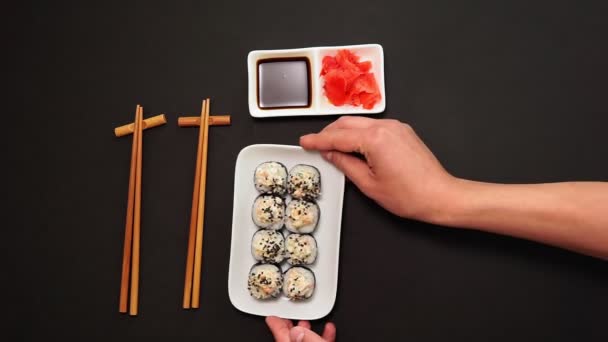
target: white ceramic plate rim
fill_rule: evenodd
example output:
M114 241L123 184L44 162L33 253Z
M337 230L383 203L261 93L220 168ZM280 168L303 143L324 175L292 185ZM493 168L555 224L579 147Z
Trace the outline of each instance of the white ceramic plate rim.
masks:
M332 284L333 290L328 299L331 303L315 311L315 307L307 306L306 301L297 305L303 305L301 311L295 314L278 312L274 309L268 310L269 306L260 305L253 309L240 302L240 295L235 294L234 291L240 291L240 286L246 289L246 283L240 284L236 284L233 279L237 261L239 263L246 261L236 260L236 249L243 247L237 245L239 230L236 219L239 197L238 179L239 177L239 167L243 156L249 153L253 153L257 149L272 149L289 150L300 153L317 153L305 151L299 146L268 144L258 144L245 147L240 151L236 161L235 172L235 184L233 204L233 212L230 256L228 278L228 292L231 303L234 307L243 312L261 316L276 315L280 316L284 318L302 320L312 320L319 319L330 313L333 308L337 296L339 263L340 241L342 214L345 180L344 174L340 172L327 162L323 161L329 167L335 169L340 178L337 181L337 201L336 206L341 209L337 211L335 219L337 223L336 241L331 243L331 248L335 248L335 264L331 265L336 273ZM268 155L267 160L275 160L272 155ZM254 264L253 257L248 263ZM285 165L289 168L294 165ZM252 173L254 170L246 170ZM319 160L322 160L319 155ZM253 182L251 186L253 189Z

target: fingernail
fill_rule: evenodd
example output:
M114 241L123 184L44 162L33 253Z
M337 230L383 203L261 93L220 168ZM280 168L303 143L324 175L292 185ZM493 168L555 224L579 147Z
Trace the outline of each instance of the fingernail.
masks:
M306 138L310 136L313 134L308 134L304 135L300 137L300 141L302 141L304 139L308 139Z
M302 327L295 327L291 329L290 333L290 337L291 341L298 342L302 342L304 338L305 334Z
M321 155L325 160L330 161L332 160L333 154L332 152L321 152Z

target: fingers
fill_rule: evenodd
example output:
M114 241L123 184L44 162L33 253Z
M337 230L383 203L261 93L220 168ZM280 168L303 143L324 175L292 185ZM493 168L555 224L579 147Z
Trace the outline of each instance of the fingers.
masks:
M336 328L334 324L330 322L325 325L325 327L322 336L323 339L328 342L334 342L336 338Z
M295 326L297 327L292 328L290 332L289 336L292 342L324 342L323 338L318 335L310 330L300 326Z
M344 153L336 151L331 151L327 152L321 152L322 157L337 167L341 171L360 189L365 192L372 184L373 180L369 166L362 160L354 156Z
M364 133L364 129L335 129L333 130L325 131L315 134L310 134L300 137L300 144L304 149L311 150L317 150L324 151L335 150L343 152L354 152L365 153L362 144Z
M375 119L371 119L366 117L354 116L343 116L338 119L325 127L323 130L324 131L335 129L364 129L368 128L372 126L380 120Z
M288 320L273 316L266 317L266 322L276 342L290 342L290 329L292 328L293 324Z
M311 330L311 324L307 321L300 321L295 328L290 320L284 319L274 316L270 316L266 318L266 322L277 342L289 342L293 341L298 342L334 342L336 337L336 329L334 323L327 323L324 328L323 337L319 336Z
M311 329L311 324L307 321L299 321L298 326L303 327L307 329Z

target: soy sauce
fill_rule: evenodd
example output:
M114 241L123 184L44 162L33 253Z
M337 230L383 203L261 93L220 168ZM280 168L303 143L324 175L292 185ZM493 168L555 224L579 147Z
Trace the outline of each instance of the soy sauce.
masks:
M311 85L310 62L308 58L304 57L289 57L287 58L280 58L262 59L257 62L257 95L258 107L261 109L305 108L311 106Z

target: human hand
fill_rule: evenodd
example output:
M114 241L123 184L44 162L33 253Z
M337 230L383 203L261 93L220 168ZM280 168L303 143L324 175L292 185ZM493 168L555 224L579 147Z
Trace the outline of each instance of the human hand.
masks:
M452 204L451 198L456 179L447 172L410 126L395 120L365 118L344 116L327 126L320 133L305 135L300 138L300 145L307 150L319 150L324 158L335 165L339 169L365 194L396 215L432 222L437 222L442 215L446 215L446 211ZM363 155L364 160L352 155L353 152Z
M276 342L334 342L336 337L336 329L334 323L326 323L322 337L312 331L310 323L307 321L300 321L297 326L294 327L292 322L288 319L284 319L274 316L270 316L266 318L266 322L274 337Z

